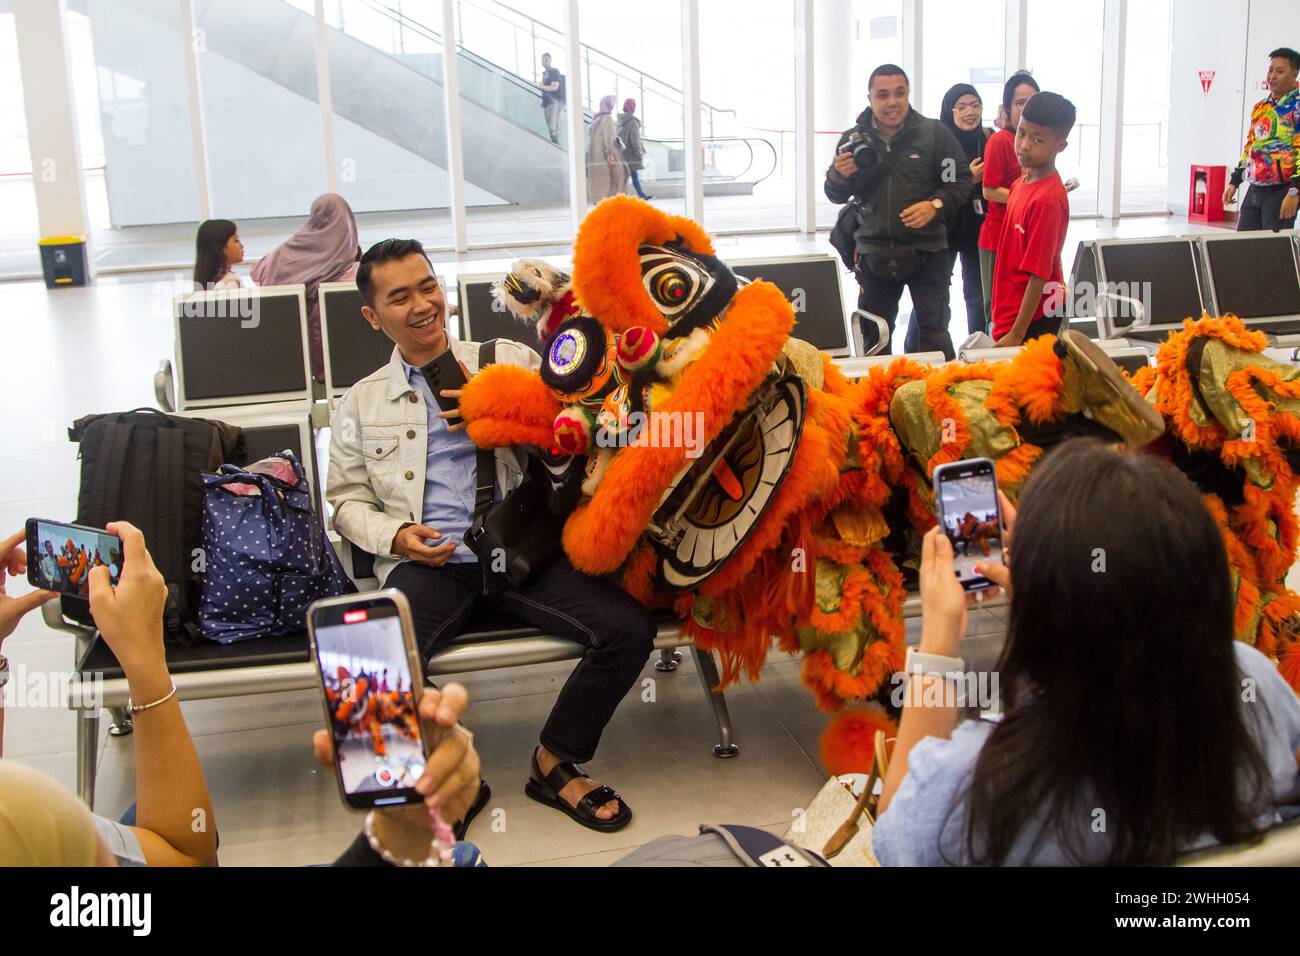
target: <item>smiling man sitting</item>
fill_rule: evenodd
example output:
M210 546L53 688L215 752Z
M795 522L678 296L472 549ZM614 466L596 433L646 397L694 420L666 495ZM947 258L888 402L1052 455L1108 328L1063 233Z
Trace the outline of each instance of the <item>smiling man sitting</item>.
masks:
M462 540L471 523L475 503L476 451L456 410L441 411L420 369L449 349L469 379L478 371L479 345L454 339L445 329L446 303L443 290L419 241L388 239L374 245L361 259L357 275L365 320L395 343L390 362L349 389L333 415L327 495L338 533L375 556L375 572L385 586L400 589L410 601L418 640L425 658L451 641L465 627L489 582L484 569ZM521 585L492 588L493 607L524 623L581 643L588 649L562 689L540 737L526 791L530 797L562 811L588 828L605 831L619 830L631 820L631 810L611 788L594 784L576 764L592 759L607 721L639 675L652 649L656 628L644 609L614 582L579 573L562 553ZM526 449L507 447L494 452L497 500L522 481ZM498 341L495 360L535 369L541 362L536 353L518 342ZM457 836L489 798L485 784ZM443 396L458 399L460 391L448 390Z

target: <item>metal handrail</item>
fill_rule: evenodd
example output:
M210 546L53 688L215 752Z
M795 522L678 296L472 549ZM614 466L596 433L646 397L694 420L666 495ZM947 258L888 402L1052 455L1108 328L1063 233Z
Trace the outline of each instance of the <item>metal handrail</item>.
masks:
M503 21L514 29L522 31L522 27L483 4L488 3L528 22L530 34L535 37L537 27L550 32L558 44L564 40L562 32L522 11L498 0L457 0L457 6L464 4ZM621 59L584 43L580 43L580 48L588 53L588 63L593 52L605 60L626 68L634 74L624 77L637 83L642 90L645 86L644 80L648 79L682 98L683 92L680 88ZM713 114L735 114L734 110L719 108L701 100L701 108L709 112L709 126L711 134L713 127ZM590 105L591 90L587 84L588 109ZM535 54L531 62L537 63Z
M585 68L589 78L593 55L597 58L596 66L637 85L644 114L645 91L648 81L661 89L653 92L675 94L680 105L683 94L681 89L620 59L587 44L580 44L584 62L579 68ZM446 52L441 33L382 0L356 0L366 7L390 19L398 28L397 44L400 50L406 46L400 31L407 29L425 38L443 44L444 56ZM458 51L476 62L497 72L518 87L540 95L536 85L513 71L468 49L463 42L458 45ZM538 26L552 34L558 42L563 42L563 35L554 28L510 6L491 0L486 1L528 22L529 32L535 43ZM523 27L498 12L472 0L457 0L457 20L463 19L459 8L464 5L502 21L516 31L523 31ZM716 116L736 114L735 110L719 108L701 100L700 109L706 116L709 134L714 134ZM592 84L584 83L586 101L583 111L591 114ZM608 67L608 62L626 69L630 74Z
M739 174L729 178L733 181L743 180L745 176L755 164L756 158L753 145L756 141L766 146L772 152L772 166L764 175L753 181L752 185L757 185L774 174L777 167L778 161L777 151L772 143L763 137L749 137L727 136L715 137L711 136L702 138L703 143L741 142L745 144L750 154L750 159L744 170ZM678 138L646 137L646 143L668 144L685 143L685 138Z

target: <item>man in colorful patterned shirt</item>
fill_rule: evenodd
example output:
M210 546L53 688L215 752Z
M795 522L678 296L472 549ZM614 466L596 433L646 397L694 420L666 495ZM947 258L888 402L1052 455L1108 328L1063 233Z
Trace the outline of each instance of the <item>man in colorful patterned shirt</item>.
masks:
M1269 95L1254 106L1244 149L1224 196L1224 204L1232 203L1244 176L1250 187L1240 207L1237 225L1237 231L1294 229L1297 207L1300 203L1300 171L1297 167L1297 153L1300 148L1300 92L1297 88L1297 78L1300 74L1300 53L1288 48L1279 48L1271 53L1267 81Z

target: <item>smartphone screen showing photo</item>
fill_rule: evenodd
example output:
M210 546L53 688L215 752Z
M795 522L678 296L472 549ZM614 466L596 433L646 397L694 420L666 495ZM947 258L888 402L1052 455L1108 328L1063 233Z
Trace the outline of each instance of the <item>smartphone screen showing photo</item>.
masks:
M936 475L936 491L941 519L953 547L956 573L965 590L972 590L989 587L992 582L975 572L975 564L986 562L1003 562L1001 525L998 504L996 480L992 463L985 459L975 459L942 467Z
M111 584L116 585L120 579L123 545L118 537L102 530L33 518L28 524L28 577L33 586L67 595L89 599L89 574L96 566L108 567Z
M397 805L420 801L414 789L425 762L412 679L398 609L391 601L376 600L365 606L338 606L317 610L313 628L336 759L336 766L346 801L354 807Z

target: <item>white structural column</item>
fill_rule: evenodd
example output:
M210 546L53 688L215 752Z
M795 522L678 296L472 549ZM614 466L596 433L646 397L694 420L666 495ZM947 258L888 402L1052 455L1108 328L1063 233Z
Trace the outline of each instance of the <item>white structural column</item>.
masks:
M89 235L88 219L64 23L64 0L14 0L15 26L40 234L44 237L67 235Z
M813 10L814 0L795 0L795 57L796 103L795 117L796 141L796 219L799 232L812 235L816 230L816 200L819 181L816 150L814 53L817 41Z
M1004 74L1004 80L1025 67L1025 61L1027 54L1027 34L1028 0L1006 0L1005 9ZM996 106L992 112L996 113ZM986 110L986 117L990 113Z
M333 126L332 92L328 40L328 29L324 12L324 0L315 0L315 52L318 100L320 112L325 178L325 188L327 192L337 192L338 171L336 159Z
M583 84L584 74L581 51L579 12L579 0L565 0L565 85L566 101L564 111L567 135L570 205L572 230L575 236L587 210L588 200L586 170L585 92Z
M1125 80L1125 60L1127 16L1127 0L1105 0L1103 30L1101 116L1098 181L1098 213L1103 219L1118 220L1121 208L1122 135Z
M704 216L703 189L703 151L700 82L699 0L681 0L681 29L683 48L683 98L685 198L685 216L703 224Z
M910 104L915 109L920 109L923 102L922 36L924 19L923 14L923 0L902 0L902 53L903 61L900 65L908 75L910 86Z
M854 0L804 0L814 13L814 56L809 56L813 71L814 107L812 113L812 124L814 159L812 168L814 201L814 215L823 185L825 172L832 162L837 135L824 135L852 127L859 112L867 106L867 74L854 74Z
M457 28L453 0L440 0L442 9L444 114L446 119L447 169L449 177L453 245L456 252L465 252L468 248L464 180L464 164L462 140L459 85Z
M188 97L192 152L199 220L206 220L212 218L212 206L199 66L197 53L203 48L202 35L195 30L193 0L177 0L180 9L181 37Z

